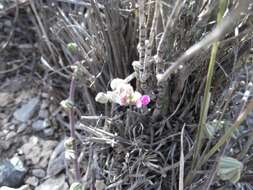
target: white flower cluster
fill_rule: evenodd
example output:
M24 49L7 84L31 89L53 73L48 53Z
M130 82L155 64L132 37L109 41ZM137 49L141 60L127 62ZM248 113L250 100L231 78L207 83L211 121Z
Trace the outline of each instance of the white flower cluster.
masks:
M120 104L121 106L132 105L136 105L137 107L141 107L147 105L150 101L150 100L149 96L144 95L143 97L139 92L135 91L134 91L133 87L124 80L122 79L117 78L112 80L110 86L112 90L113 91L107 91L107 93L103 93L103 92L98 93L95 99L98 102L104 104L110 102Z

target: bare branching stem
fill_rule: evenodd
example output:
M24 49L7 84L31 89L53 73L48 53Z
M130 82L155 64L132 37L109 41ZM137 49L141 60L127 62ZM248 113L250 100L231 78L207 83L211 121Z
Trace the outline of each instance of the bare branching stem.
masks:
M181 55L175 62L171 63L170 67L158 78L158 83L165 81L170 77L173 72L174 72L182 65L188 60L201 51L218 40L220 38L230 29L234 27L234 26L241 17L241 13L248 10L247 9L249 4L249 0L241 0L238 5L235 9L230 11L230 12L223 20L221 24L217 26L214 30L199 42L195 44L192 46Z
M185 1L181 2L180 0L177 0L171 13L166 23L166 24L163 35L162 36L157 48L157 54L160 58L164 53L164 46L169 35L169 33L171 30L171 28L175 22L175 19L174 21L173 17L177 17L181 9L184 4Z
M154 15L151 28L150 31L149 39L145 53L144 68L144 75L148 75L147 71L148 73L148 68L149 64L146 62L150 61L152 50L152 46L153 48L156 33L158 21L159 15L160 4L160 0L156 0L155 3L155 8Z
M145 17L145 2L146 1L142 0L137 1L139 2L139 49L138 47L139 55L139 59L141 68L140 73L140 80L142 80L143 71L145 55L145 46L146 34Z
M30 0L30 4L33 12L34 12L35 16L40 28L42 35L42 39L43 37L45 41L48 48L50 52L54 62L56 62L56 60L54 52L49 39L46 31L44 27L40 17L37 11L33 0Z
M75 175L75 179L76 181L80 181L81 176L80 173L80 169L78 161L78 157L77 146L76 142L74 142L74 147L75 157L73 161L74 163ZM75 122L74 113L74 109L72 106L69 111L69 120L70 130L70 134L73 139L76 139L75 130ZM75 81L75 77L73 76L71 80L69 94L69 98L71 102L74 102L75 90L75 85L76 87Z
M158 80L159 76L164 72L165 68L165 54L170 52L166 52L166 44L170 35L169 35L172 30L173 27L178 18L180 11L184 5L185 1L177 0L173 9L166 23L166 26L159 42L155 56L156 76ZM155 118L160 115L165 115L167 111L168 105L166 102L168 101L167 91L168 87L168 84L166 80L165 80L157 84L157 90L158 92L156 106L156 110L154 111L153 118Z

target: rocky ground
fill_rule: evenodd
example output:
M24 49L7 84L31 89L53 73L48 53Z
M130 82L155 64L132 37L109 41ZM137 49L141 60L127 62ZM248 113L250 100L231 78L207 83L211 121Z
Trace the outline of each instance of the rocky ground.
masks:
M39 92L39 89L31 87L30 82L27 86L27 78L14 79L9 79L2 83L0 89L0 108L1 112L0 117L0 151L1 153L0 158L1 162L0 167L0 190L11 189L3 186L18 188L24 190L28 189L45 190L49 188L54 190L61 189L68 189L68 185L65 181L65 175L61 172L64 170L65 166L64 162L63 145L61 138L62 129L54 123L52 115L56 115L59 110L60 109L50 103L50 98L48 94Z
M62 112L57 103L53 105L54 99L47 92L43 92L42 85L34 80L34 76L39 74L34 72L34 63L37 59L36 52L36 42L34 39L34 27L30 24L31 20L27 16L27 10L20 7L19 11L15 10L15 1L6 1L0 1L0 94L0 190L10 190L14 189L25 190L35 189L38 190L46 190L50 188L52 190L64 190L69 188L64 173L65 166L62 141L64 136L64 129L55 121L55 117ZM27 1L20 1L21 6Z

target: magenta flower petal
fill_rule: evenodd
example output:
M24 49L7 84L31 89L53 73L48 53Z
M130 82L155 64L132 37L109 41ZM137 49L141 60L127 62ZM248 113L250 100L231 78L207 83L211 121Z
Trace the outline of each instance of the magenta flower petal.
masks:
M143 95L140 99L142 103L143 106L145 106L149 104L150 102L150 97L147 95Z
M138 99L136 102L136 104L137 108L141 108L142 107L142 103L141 99Z

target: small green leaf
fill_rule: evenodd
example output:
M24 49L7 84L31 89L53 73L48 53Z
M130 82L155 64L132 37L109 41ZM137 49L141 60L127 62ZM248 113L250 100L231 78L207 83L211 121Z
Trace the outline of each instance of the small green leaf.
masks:
M82 184L78 182L75 182L71 185L69 190L84 190L84 188Z
M206 125L206 131L205 129L206 136L210 139L212 139L214 136L216 132L216 128L212 125L208 123Z
M76 43L72 42L67 44L67 48L68 48L70 52L75 53L78 49L78 45Z
M231 157L222 157L219 162L218 167L218 172L217 172L219 177L223 180L228 180L232 182L233 183L235 183L239 181L243 167L243 163Z

